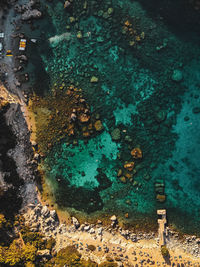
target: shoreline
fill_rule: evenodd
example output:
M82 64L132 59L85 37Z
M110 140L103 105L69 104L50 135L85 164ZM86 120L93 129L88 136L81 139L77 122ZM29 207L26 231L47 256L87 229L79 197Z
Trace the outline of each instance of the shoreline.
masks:
M65 226L64 218L58 212L58 216L61 224L59 224L52 222L54 228L56 243L56 252L67 245L79 243L79 247L78 249L82 255L86 258L90 257L96 261L103 261L106 259L105 255L109 255L111 257L119 257L119 267L121 263L125 266L131 266L127 264L139 264L143 259L147 259L146 253L152 257L151 261L158 262L163 265L163 259L160 252L160 248L157 243L157 239L155 233L152 232L153 238L145 237L137 237L134 233L129 233L122 229L120 233L110 226L104 228L101 223L91 224L85 223L77 227L79 223L75 217L74 222L71 226L71 216L67 218L68 224ZM173 239L167 243L170 249L170 253L173 261L177 263L187 261L198 264L200 256L196 259L188 254L184 254L184 248L187 252L187 246L184 247L182 241L179 242L175 237L175 241ZM22 101L20 105L21 109L21 113L26 122L30 135L30 140L32 144L36 141L36 126L34 114L30 112L29 107ZM33 217L34 203L31 209L24 213L26 219L33 227L33 223L37 223L38 220L41 220L41 229L37 228L46 234L46 220L51 217L41 215L37 216L37 221L33 221L29 220L29 215ZM44 208L45 206L40 194L36 189L34 199L38 199L40 209L42 214L42 209L45 209L47 214L49 215L48 208ZM102 247L101 251L92 252L88 250L86 245L87 243L95 245L97 247ZM189 246L197 245L199 241L193 240L194 244L188 239ZM133 241L130 240L130 234L134 234ZM183 250L176 248L178 244ZM183 259L178 259L179 255L181 255ZM33 193L34 189L32 188L30 192ZM25 169L26 165L24 165L22 171ZM29 199L29 204L33 201ZM28 155L26 156L30 158L32 156ZM172 236L177 235L175 232ZM84 244L80 246L80 242ZM132 254L134 250L136 254ZM40 206L41 202L43 206ZM134 260L136 256L137 260Z
M120 263L125 264L122 266L134 266L134 264L139 264L143 261L150 260L149 264L151 265L156 263L164 267L166 263L161 254L160 248L158 241L157 235L153 234L135 234L128 230L124 230L116 224L116 226L112 225L112 219L110 218L111 225L106 227L102 225L102 221L99 221L95 224L90 224L86 222L81 224L79 222L75 217L72 217L72 222L67 224L59 222L56 218L55 211L53 210L49 211L48 207L40 204L36 206L32 205L28 212L24 216L27 225L31 225L34 232L39 230L48 238L54 237L56 241L55 251L58 251L63 248L70 245L75 245L84 259L89 259L94 260L98 263L105 261L106 257L117 258L119 259ZM189 241L188 237L184 238L188 240L188 246L182 244L183 241L176 238L176 233L170 230L169 231L170 236L166 243L169 250L171 263L185 263L189 261L192 265L190 266L198 266L199 257L195 257L189 253L189 248L194 247L194 242ZM88 250L88 245L92 245L96 247L95 251L92 252Z
M122 260L124 264L138 264L145 259L144 255L153 255L157 257L153 261L158 260L156 261L163 265L163 260L158 243L157 233L149 233L142 232L138 235L133 233L134 237L132 242L130 239L131 230L124 230L121 228L121 233L119 232L112 233L113 228L109 226L109 219L107 219L107 224L103 226L101 222L98 226L97 219L95 224L86 222L85 225L91 229L95 227L102 228L102 232L105 231L105 235L97 240L92 229L91 233L87 231L85 232L81 230L76 231L76 227L71 223L71 219L73 218L78 221L75 217L72 217L68 211L60 209L50 197L51 191L46 185L44 192L49 195L44 201L42 195L38 188L36 189L37 195L38 205L44 208L51 207L50 210L54 210L55 207L59 223L57 226L59 234L55 235L56 243L56 251L58 251L66 246L75 244L76 242L88 244L88 243L102 245L107 244L107 248L118 245L119 248L122 242L122 247L128 247L127 253ZM178 232L170 230L172 234L171 239L167 240L167 246L170 252L171 258L175 263L179 263L178 258L181 254L182 258L180 262L184 261L189 261L193 264L198 263L200 255L196 256L189 253L194 246L198 244L195 240L194 236L188 235L184 235L184 238L180 240ZM31 142L36 142L36 132L35 117L26 104L20 106L30 133ZM85 251L82 247L78 249L84 259L88 259L95 260L100 263L106 260L105 256L98 252L96 254L88 251L86 244ZM131 263L127 261L126 256L130 259L132 255L131 249L133 249L137 255L137 260L132 261ZM28 217L31 213L32 209L28 210L22 214L26 218L27 224L29 221ZM112 237L110 236L119 238L118 242L114 237L113 242L108 242ZM47 231L40 230L44 235ZM31 222L30 225L33 225L37 222ZM41 185L43 190L45 185ZM153 236L153 238L149 239L149 236ZM107 255L112 256L109 252ZM121 254L119 250L117 254ZM139 252L143 250L143 254ZM186 242L184 247L183 242ZM45 222L44 218L41 218ZM82 224L84 226L84 220ZM189 243L189 249L187 246ZM102 261L99 261L100 257Z

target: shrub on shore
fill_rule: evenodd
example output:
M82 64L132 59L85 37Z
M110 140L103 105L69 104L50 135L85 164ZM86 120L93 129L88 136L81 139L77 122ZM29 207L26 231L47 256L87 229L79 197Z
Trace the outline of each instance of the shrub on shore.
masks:
M163 257L165 258L169 257L169 252L166 246L164 244L161 248L161 252Z
M24 244L28 243L32 245L38 249L45 249L46 243L44 239L43 240L43 236L42 234L37 232L33 232L27 227L23 227L21 231L22 236L23 240L26 243Z
M99 265L91 261L88 261L81 259L81 255L74 246L69 246L67 247L62 249L57 253L56 257L52 258L45 266L45 267L56 266L61 267L65 265L70 266L89 267L96 267Z
M88 245L88 249L92 251L95 251L96 247L93 245Z
M25 263L30 262L34 262L36 258L36 253L37 249L32 245L29 244L29 243L24 246L17 240L14 240L9 247L0 247L0 264L5 265L3 264L10 266L24 266Z

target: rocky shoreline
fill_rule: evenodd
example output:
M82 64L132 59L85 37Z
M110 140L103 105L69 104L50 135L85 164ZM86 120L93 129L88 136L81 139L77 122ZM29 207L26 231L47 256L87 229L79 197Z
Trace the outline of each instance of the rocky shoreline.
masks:
M115 214L110 219L110 225L105 227L100 220L95 224L90 224L86 222L80 225L78 218L72 217L70 224L63 224L59 222L59 219L55 210L51 210L46 206L40 203L35 181L37 174L37 161L34 157L32 146L30 142L30 133L28 129L27 124L20 106L20 102L26 109L23 96L18 103L11 103L9 108L5 114L6 120L16 138L16 146L8 151L8 156L12 158L16 164L16 169L19 176L24 182L20 189L20 196L23 200L21 212L25 219L25 224L29 226L32 232L41 232L48 239L53 238L56 240L55 253L69 245L75 245L84 258L93 260L98 263L105 261L108 256L113 258L118 262L118 266L134 266L134 264L144 264L155 265L156 261L158 262L157 266L164 266L161 255L157 259L154 259L153 253L141 252L147 250L160 252L157 235L156 233L143 233L137 234L130 230L125 230L119 227ZM197 264L200 257L200 239L195 236L184 235L183 239L179 239L179 234L169 228L169 236L167 240L167 246L172 252L171 261L184 263L184 256L180 256L181 251L186 254L191 254L193 257L191 263L196 260ZM40 11L33 8L36 1L30 0L27 5L22 2L22 5L15 5L15 10L22 15L21 19L26 21L31 18L38 18L42 15ZM7 87L14 93L21 97L20 84L14 89L10 86L11 80L7 79ZM50 251L43 252L42 257L51 257ZM8 67L8 74L14 72L13 65ZM88 243L96 247L92 252L88 247ZM179 255L177 256L172 253L179 248Z
M24 69L23 65L28 61L26 55L20 54L19 56L17 38L23 37L20 33L16 33L20 30L22 22L35 18L39 18L43 15L40 11L34 8L38 1L34 0L28 1L24 0L20 1L9 0L2 9L3 13L0 14L0 19L4 32L5 37L4 42L4 51L11 49L13 56L10 58L4 55L1 59L1 75L3 80L5 91L8 90L8 94L12 94L16 96L14 101L10 101L10 99L5 99L9 107L4 114L6 123L12 131L16 139L16 146L8 151L8 156L13 159L16 165L16 170L19 176L24 182L20 189L20 196L23 200L22 208L24 208L30 203L37 201L35 178L37 174L37 167L34 161L34 156L32 146L30 142L30 134L23 112L24 108L26 108L26 102L27 94L24 92L28 90L28 84L19 82L18 75L18 71ZM24 75L28 78L28 73Z
M132 250L136 251L138 247L141 251L146 248L154 249L159 251L158 235L154 233L142 233L137 234L130 230L125 230L118 226L117 216L113 215L110 219L110 226L103 226L102 222L98 220L96 224L90 224L86 222L81 225L75 216L71 218L71 224L60 224L55 210L49 210L48 206L43 206L39 203L38 205L29 204L29 211L24 214L26 225L30 226L32 231L36 232L39 231L43 233L47 238L54 238L56 241L55 251L57 252L68 245L74 244L80 253L86 252L86 254L82 254L85 259L89 258L99 263L105 261L106 256L113 257L119 256L118 266L133 266L134 262L142 263L135 257L130 258L130 253L135 254ZM195 236L191 236L185 235L181 240L178 233L168 228L169 234L166 244L170 251L177 251L179 248L179 254L184 258L185 254L190 254L198 260L200 257L200 251L199 249L200 239ZM87 247L91 243L97 247L96 252L91 252ZM180 257L176 256L171 256L171 259L180 262ZM154 257L148 261L149 265L154 265L155 261ZM102 256L96 254L97 250L103 252Z

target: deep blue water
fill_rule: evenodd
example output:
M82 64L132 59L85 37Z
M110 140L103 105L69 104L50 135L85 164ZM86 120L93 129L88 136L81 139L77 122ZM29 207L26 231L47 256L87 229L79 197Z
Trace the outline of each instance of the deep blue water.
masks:
M45 7L45 18L37 24L39 28L33 33L40 38L37 46L31 48L32 54L40 56L40 63L32 56L33 65L37 71L34 78L35 82L34 88L37 93L47 94L55 84L60 85L64 83L68 85L73 84L81 88L85 97L90 105L93 113L98 113L104 125L104 132L86 141L79 139L77 145L66 144L66 140L54 146L45 159L47 181L51 186L57 202L61 207L70 208L92 214L96 212L117 213L122 215L128 211L129 217L126 222L131 222L138 218L149 218L154 217L156 223L156 208L167 208L169 221L183 231L193 232L198 230L200 210L200 167L199 163L200 155L200 97L200 74L199 21L199 14L179 1L165 1L158 5L152 1L114 1L94 1L90 2L76 1L70 9L64 10L62 1L57 1ZM117 175L118 170L122 169L125 161L132 161L131 149L139 146L143 153L143 158L135 161L135 173L132 181L121 182ZM156 199L155 184L163 184L160 195L166 195L166 201L160 204ZM116 141L112 139L112 133L117 127L120 132L120 138ZM91 76L98 77L98 83L90 83ZM173 74L181 75L180 80L174 81ZM41 69L37 70L37 63Z

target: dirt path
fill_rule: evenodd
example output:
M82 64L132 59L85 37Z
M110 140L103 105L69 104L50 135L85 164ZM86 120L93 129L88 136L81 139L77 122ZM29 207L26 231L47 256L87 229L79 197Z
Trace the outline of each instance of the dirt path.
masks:
M16 42L14 34L15 33L16 25L20 24L21 14L16 14L14 10L14 3L9 9L7 14L6 15L4 20L2 19L3 13L0 14L1 16L1 20L3 25L2 29L4 33L3 45L4 49L3 50L2 57L0 60L0 71L6 73L6 86L9 91L16 95L22 100L24 100L24 97L19 87L19 81L18 81L14 72L15 62L15 58L13 52L13 50L14 46L18 45ZM6 52L10 49L13 55L14 56L6 56ZM18 4L24 3L26 1L22 0L18 0Z

